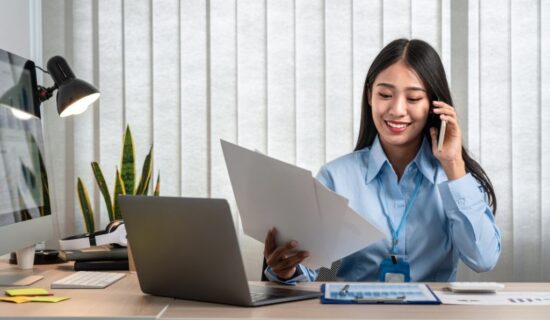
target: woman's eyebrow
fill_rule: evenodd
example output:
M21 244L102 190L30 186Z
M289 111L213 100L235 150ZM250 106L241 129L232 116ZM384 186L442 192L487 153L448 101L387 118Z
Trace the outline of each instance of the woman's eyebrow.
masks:
M406 87L405 90L411 91L421 91L425 92L426 90L420 87ZM393 89L397 88L392 84L388 83L378 83L377 86L387 87Z

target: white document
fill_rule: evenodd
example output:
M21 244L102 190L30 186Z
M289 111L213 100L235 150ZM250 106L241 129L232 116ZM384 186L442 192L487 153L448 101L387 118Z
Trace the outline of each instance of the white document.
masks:
M225 160L233 190L241 217L245 234L263 243L270 228L276 227L278 231L278 245L295 239L298 243L298 250L307 250L311 254L304 262L305 266L316 269L322 266L329 268L333 262L365 247L386 236L354 211L348 207L348 200L326 188L312 176L311 172L298 167L241 147L237 145L221 140Z
M482 294L470 294L456 293L438 290L434 292L443 304L466 305L500 305L517 306L550 305L550 292L502 292Z

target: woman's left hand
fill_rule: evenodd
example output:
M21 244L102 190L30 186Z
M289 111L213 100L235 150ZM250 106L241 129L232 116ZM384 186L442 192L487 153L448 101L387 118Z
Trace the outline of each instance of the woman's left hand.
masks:
M465 165L462 156L462 137L455 109L451 106L441 101L433 101L434 108L433 111L436 115L440 115L441 121L446 121L446 127L443 145L441 151L438 151L438 134L439 128L430 128L430 133L432 141L432 151L434 155L440 162L449 180L457 179L465 175Z

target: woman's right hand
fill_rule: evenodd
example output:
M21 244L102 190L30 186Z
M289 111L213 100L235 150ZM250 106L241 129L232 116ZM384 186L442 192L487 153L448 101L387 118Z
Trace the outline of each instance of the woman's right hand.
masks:
M268 231L265 241L264 250L264 256L267 263L278 277L283 280L288 280L295 274L297 265L309 256L309 252L305 251L294 251L298 244L296 241L291 241L277 248L276 241L277 230L273 228Z

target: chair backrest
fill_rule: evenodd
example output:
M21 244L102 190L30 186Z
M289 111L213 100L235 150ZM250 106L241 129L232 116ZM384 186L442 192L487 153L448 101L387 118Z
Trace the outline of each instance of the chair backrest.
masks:
M323 267L320 268L319 273L315 281L320 282L327 282L336 281L338 280L336 276L337 273L341 265L341 260L340 260L333 262L330 269ZM264 271L267 267L267 263L265 257L263 260L263 265L261 275L261 281L269 281L266 276L265 277Z

